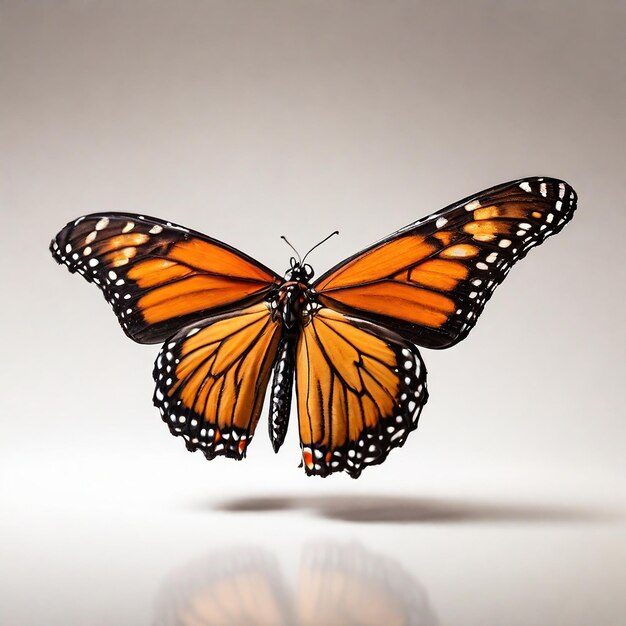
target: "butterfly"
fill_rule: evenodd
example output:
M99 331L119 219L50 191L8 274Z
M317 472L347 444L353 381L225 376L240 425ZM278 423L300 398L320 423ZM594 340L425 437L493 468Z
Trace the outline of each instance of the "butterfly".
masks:
M260 417L270 376L269 435L276 452L286 437L295 381L302 463L307 474L325 476L343 470L356 479L365 467L383 462L392 448L401 447L416 426L427 399L426 369L417 346L441 350L457 344L472 330L486 302L516 262L571 220L577 200L574 190L562 180L538 177L512 181L477 193L407 226L339 263L316 280L307 260L293 257L283 277L245 254L213 238L160 219L127 213L100 213L80 217L62 229L49 246L55 259L100 288L127 335L138 343L162 343L153 372L156 387L153 400L173 435L183 437L190 452L200 449L208 460L220 455L237 459L245 457Z

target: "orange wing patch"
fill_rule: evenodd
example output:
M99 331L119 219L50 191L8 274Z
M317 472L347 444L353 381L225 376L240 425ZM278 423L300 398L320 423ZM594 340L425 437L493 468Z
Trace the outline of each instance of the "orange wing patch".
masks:
M398 281L393 277L387 280L376 283L342 289L340 293L332 292L325 292L320 299L328 306L332 306L332 301L337 301L344 305L354 309L366 311L388 317L401 317L411 323L436 328L444 324L455 309L455 304L453 300L443 294L421 288L409 283Z
M405 338L424 346L434 348L449 347L464 338L474 325L486 302L514 264L532 248L560 230L571 218L576 206L576 196L571 187L562 181L538 178L513 181L466 199L404 229L327 272L314 285L322 304L391 328Z
M190 450L200 449L209 460L219 454L239 459L244 457L259 418L273 362L276 356L280 335L280 323L273 321L268 306L262 303L192 328L187 328L163 347L156 363L154 375L157 384L154 401L173 434L183 436Z
M271 275L255 262L251 262L243 258L241 254L210 242L196 239L176 243L170 251L168 257L203 272L220 274L228 277L261 282L267 282Z
M139 298L137 302L137 307L146 322L150 324L155 324L166 321L174 317L183 317L198 312L207 310L207 302L211 302L211 308L219 308L251 295L267 287L267 283L239 280L221 276L199 275L192 271L180 280L168 282Z
M144 343L154 343L164 340L188 324L226 310L263 299L268 290L280 280L273 272L245 255L217 241L179 226L143 216L111 213L87 216L68 224L52 242L51 249L56 259L98 286L112 305L124 330L132 339Z
M421 236L407 235L370 249L356 258L348 262L335 272L325 278L320 279L316 285L318 291L326 291L353 286L374 281L385 277L398 271L399 267L409 267L415 264L417 260L425 258L435 251L436 247L425 242L425 238Z
M322 475L344 470L357 478L365 466L382 462L391 448L403 445L409 432L416 428L421 408L426 403L425 368L417 350L394 334L368 323L349 318L335 311L322 308L313 317L311 321L303 330L297 347L296 364L296 382L300 435L303 452L303 462L307 473Z

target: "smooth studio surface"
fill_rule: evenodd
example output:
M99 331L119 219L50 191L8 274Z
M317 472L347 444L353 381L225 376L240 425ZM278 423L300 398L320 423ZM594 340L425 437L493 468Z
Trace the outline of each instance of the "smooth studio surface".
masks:
M55 3L4 2L0 8L0 202L2 237L2 358L0 414L0 623L24 626L47 624L408 624L617 625L625 622L626 532L623 385L624 378L623 139L626 123L623 35L626 13L618 2L355 2L112 2L69 1ZM533 174L566 179L579 193L579 209L571 224L520 262L497 290L470 337L449 351L421 351L429 372L429 398L416 433L381 466L367 469L357 482L346 476L309 479L298 466L300 453L294 415L282 452L272 452L264 414L246 461L206 461L171 436L152 405L154 347L129 342L98 290L56 265L48 252L49 239L69 220L94 211L128 211L160 216L226 241L282 273L291 254L279 235L305 250L335 229L342 231L309 257L318 274L366 245L451 202L500 182Z

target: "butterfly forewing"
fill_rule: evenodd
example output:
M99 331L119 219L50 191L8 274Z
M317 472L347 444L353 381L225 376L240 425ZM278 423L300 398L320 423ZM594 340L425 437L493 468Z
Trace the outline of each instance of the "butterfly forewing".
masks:
M243 458L254 432L260 415L272 365L276 357L282 328L273 318L264 302L187 328L165 343L157 358L154 371L156 386L154 402L173 435L184 437L188 450L200 449L209 460L220 454L238 459Z
M330 270L314 284L322 304L374 321L392 329L411 341L428 348L446 348L460 341L468 334L497 285L501 283L514 263L524 257L529 250L560 230L571 218L576 206L576 195L572 188L562 181L546 178L529 178L507 183L477 194L404 228Z
M304 466L307 474L324 475L344 470L356 479L366 466L383 462L392 448L402 446L410 432L416 428L421 410L427 400L426 369L417 349L394 333L373 324L347 316L323 307L303 329L298 345L296 360L296 385L300 435Z
M229 310L261 299L279 279L273 272L242 253L220 242L188 229L151 217L119 213L91 214L69 223L50 244L55 259L100 288L108 302L112 305L123 329L130 338L141 343L155 343L163 341L188 324L223 310Z

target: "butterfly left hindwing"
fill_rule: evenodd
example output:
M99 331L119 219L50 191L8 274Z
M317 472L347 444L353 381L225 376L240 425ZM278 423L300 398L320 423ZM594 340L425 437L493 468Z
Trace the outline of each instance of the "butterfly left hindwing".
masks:
M238 459L244 458L254 433L261 412L272 365L276 357L281 328L264 302L187 328L165 342L157 358L154 371L156 386L154 402L173 435L184 437L188 450L200 449L208 460L220 455Z

